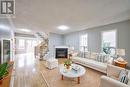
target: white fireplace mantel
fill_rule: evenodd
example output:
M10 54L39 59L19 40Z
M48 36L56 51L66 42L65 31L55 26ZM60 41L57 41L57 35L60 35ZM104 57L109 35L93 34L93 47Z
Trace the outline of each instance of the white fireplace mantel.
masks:
M67 46L55 46L55 48L70 48Z

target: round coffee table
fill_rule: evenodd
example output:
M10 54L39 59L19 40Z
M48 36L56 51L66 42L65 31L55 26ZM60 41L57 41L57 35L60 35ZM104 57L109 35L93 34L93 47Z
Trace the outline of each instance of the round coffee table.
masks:
M80 77L84 75L86 71L85 68L80 65L74 64L72 64L72 67L76 66L77 67L80 69L78 70L77 71L73 69L67 70L65 68L63 64L61 64L59 68L61 68L59 70L62 76L62 81L64 78L64 76L70 78L77 78L78 82L76 83L80 84Z

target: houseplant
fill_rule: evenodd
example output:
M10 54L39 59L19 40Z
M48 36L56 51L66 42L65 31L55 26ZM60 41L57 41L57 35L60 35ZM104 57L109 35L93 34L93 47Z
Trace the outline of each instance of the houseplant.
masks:
M68 60L64 62L64 66L68 69L69 69L72 63L72 62L69 58Z
M0 84L2 84L2 80L8 75L8 63L2 63L4 64L0 65Z

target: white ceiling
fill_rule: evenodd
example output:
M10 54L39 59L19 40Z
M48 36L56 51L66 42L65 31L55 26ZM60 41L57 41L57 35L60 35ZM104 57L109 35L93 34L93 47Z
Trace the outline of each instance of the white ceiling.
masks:
M16 4L15 18L13 18L13 22L16 28L27 28L32 30L36 32L36 31L47 32L51 32L61 34L65 34L71 32L82 30L92 27L104 25L121 21L125 20L130 19L130 0L15 0ZM57 25L58 27L60 25L66 25L70 27L70 29L66 31L61 31L57 29ZM18 32L17 29L16 32Z

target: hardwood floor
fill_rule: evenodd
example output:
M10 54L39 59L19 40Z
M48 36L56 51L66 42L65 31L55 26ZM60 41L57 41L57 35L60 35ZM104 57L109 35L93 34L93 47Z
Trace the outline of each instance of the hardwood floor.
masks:
M99 72L92 69L86 67L86 72L84 76L82 77L81 78L81 84L77 84L77 79L73 78L72 79L68 78L63 78L66 80L61 80L61 74L59 72L58 68L57 68L50 70L45 67L45 61L40 61L35 59L33 55L34 54L22 54L20 55L16 55L15 62L15 68L16 66L15 72L16 70L15 74L14 87L99 87L100 80L100 76L103 75L103 74ZM66 59L58 59L59 64L63 63Z
M45 78L49 86L50 87L99 87L100 83L100 77L105 74L102 73L87 67L85 67L86 71L85 76L84 74L81 78L80 76L80 84L77 84L77 78L70 78L64 77L64 80L62 80L62 76L59 71L59 68L57 68L50 70L45 67L45 61L42 61L40 62L43 67L41 67L41 72L42 74ZM66 59L58 59L59 64L63 63L65 60Z
M20 55L16 55L15 62L15 68L16 66L15 70L15 74L14 87L48 87L46 83L41 74L39 68L40 70L39 66L40 67L38 62L40 62L34 58L33 54L18 54Z

